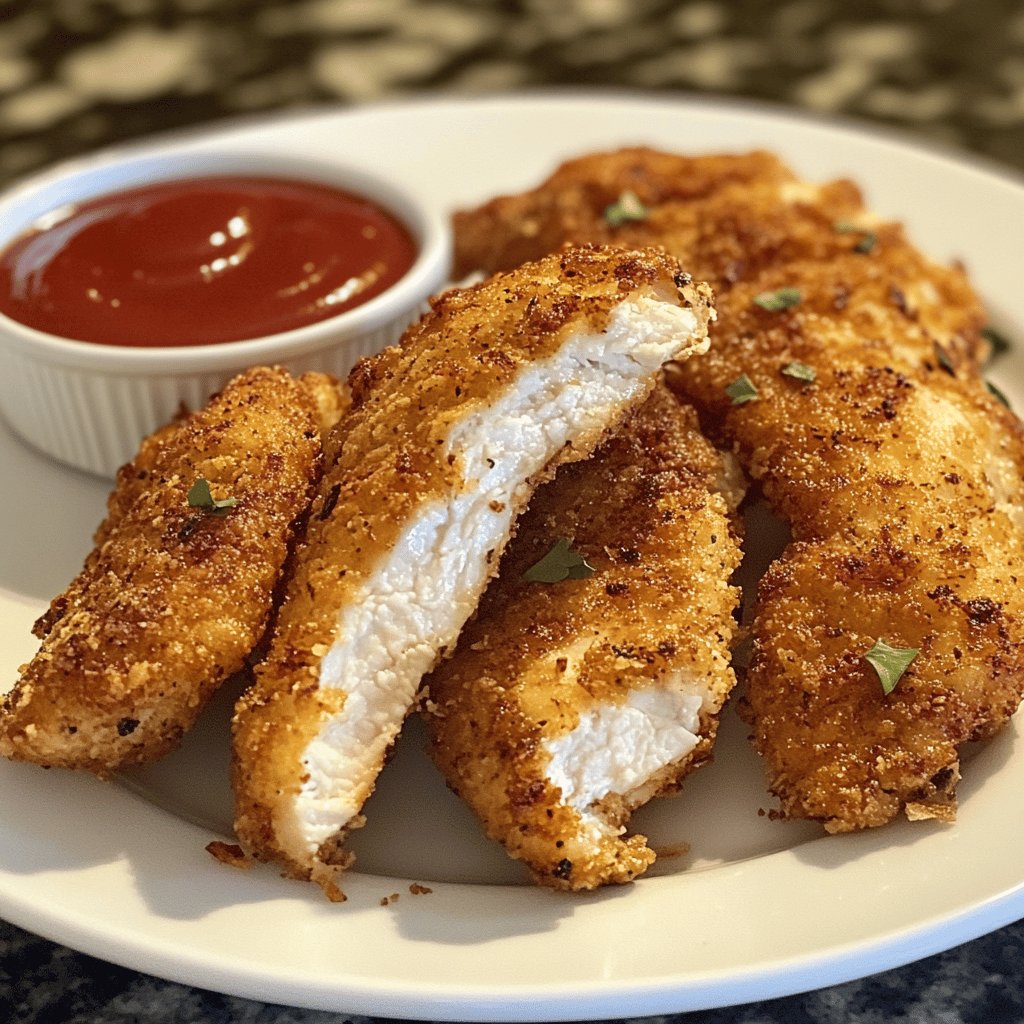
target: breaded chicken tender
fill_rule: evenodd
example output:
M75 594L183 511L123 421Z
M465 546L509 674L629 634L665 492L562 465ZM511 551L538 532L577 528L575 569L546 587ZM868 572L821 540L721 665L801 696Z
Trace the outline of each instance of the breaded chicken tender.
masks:
M517 518L535 489L560 463L583 459L651 391L664 360L705 350L710 296L664 254L583 247L571 249L467 289L446 292L396 346L356 366L350 378L353 406L339 425L340 452L321 483L265 662L257 668L255 685L238 703L234 724L234 782L238 841L256 858L278 861L288 875L316 879L332 899L343 898L336 880L351 858L344 845L346 831L361 824L360 811L426 672L452 647L494 572Z
M701 437L694 412L661 385L628 423L588 461L564 467L536 493L475 616L461 634L456 653L425 680L432 756L452 787L474 809L489 835L526 863L541 884L574 890L630 881L656 859L643 835L623 835L630 814L649 799L677 788L687 773L709 758L720 710L735 681L729 658L737 593L728 583L741 558L730 520L743 492L739 469ZM527 573L565 540L594 572L578 578L531 580Z
M695 233L700 231L699 218L686 217L693 204L719 200L733 194L741 194L752 185L777 186L794 178L774 156L765 152L685 158L644 148L628 148L613 152L595 154L566 162L536 189L519 194L498 197L476 209L454 213L454 273L457 279L479 271L490 272L509 269L558 249L571 240L614 245L645 244L635 240L663 233L660 219L682 215L693 222ZM734 232L720 241L737 259L745 258L744 239ZM614 209L629 192L638 199L639 206L622 205Z
M220 682L239 669L265 630L296 522L309 506L321 468L320 435L344 402L331 379L311 374L297 382L280 368L255 368L235 378L201 410L182 417L145 439L135 460L121 468L93 549L79 575L35 625L42 645L0 708L0 755L44 765L86 769L104 775L127 766L149 762L173 750ZM207 480L213 500L233 499L234 505L220 510L189 506L189 492L198 480Z
M500 267L566 242L617 240L619 244L663 246L716 289L719 317L710 356L675 370L672 385L696 405L712 438L733 447L776 511L788 520L795 540L765 577L757 602L747 713L784 816L816 818L831 832L881 825L898 815L949 818L954 814L961 744L996 733L1019 705L1023 689L1024 597L1021 592L1024 443L1020 422L987 392L980 375L984 312L961 267L939 267L914 248L898 225L882 222L864 209L858 189L846 181L810 186L768 154L692 158L630 148L568 162L534 192L499 199L456 218L459 272ZM917 654L889 694L865 656L878 641Z
M795 540L761 582L754 626L754 657L749 674L747 712L784 815L816 818L831 832L884 824L904 810L913 817L953 817L961 743L992 735L1016 711L1024 685L1024 597L1021 593L1024 440L1018 420L988 394L967 353L976 347L977 306L957 303L958 275L929 266L905 244L887 242L880 231L875 253L838 256L827 264L794 263L727 294L723 344L734 354L703 375L679 373L675 379L690 397L699 399L720 436L730 437L771 502L789 521ZM886 694L865 656L879 639L892 647L920 651L892 693ZM801 303L781 316L758 308L753 300L765 288L780 287L783 276L800 287ZM757 401L734 407L720 391L742 371L759 391ZM904 314L905 294L928 280L935 285L934 301ZM780 372L795 359L816 369L815 381L807 384ZM843 310L834 310L836 273L846 290ZM753 328L760 343L755 350L738 348ZM902 297L885 302L890 286Z

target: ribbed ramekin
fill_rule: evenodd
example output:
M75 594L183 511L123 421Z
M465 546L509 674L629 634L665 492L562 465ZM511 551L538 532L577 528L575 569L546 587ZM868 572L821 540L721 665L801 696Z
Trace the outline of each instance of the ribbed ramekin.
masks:
M141 438L169 420L181 407L196 408L235 374L257 364L279 364L299 373L314 369L344 377L358 359L395 342L421 309L425 300L448 278L451 246L447 217L426 207L401 187L383 177L329 163L294 160L266 154L206 151L169 151L50 172L26 182L0 198L0 251L43 216L61 206L156 182L199 177L244 175L289 178L330 184L371 199L390 211L412 232L419 253L411 269L387 291L344 313L298 329L241 341L169 348L133 348L77 341L38 331L0 314L0 414L17 434L41 451L69 465L99 475L110 476L135 453Z

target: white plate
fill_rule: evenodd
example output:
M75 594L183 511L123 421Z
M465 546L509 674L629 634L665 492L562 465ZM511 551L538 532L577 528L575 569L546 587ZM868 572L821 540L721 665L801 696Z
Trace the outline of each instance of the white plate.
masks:
M716 762L693 777L682 797L644 809L640 823L663 848L691 845L691 853L662 861L654 875L617 890L579 898L535 889L486 841L423 756L417 729L405 735L369 809L370 825L356 838L361 870L348 876L348 903L332 906L312 886L280 879L268 868L237 872L216 863L203 848L226 831L230 815L226 779L226 693L178 755L123 784L9 763L0 764L0 910L14 923L94 955L181 982L267 1001L385 1016L488 1020L580 1019L691 1010L782 995L847 980L939 951L1024 916L1024 824L1017 810L1024 779L1020 721L970 757L957 824L903 823L860 835L824 838L811 825L774 823L756 813L769 804L759 766L734 718L726 720ZM593 148L640 142L688 152L774 148L810 179L849 174L862 183L875 210L907 221L913 237L938 258L963 257L1004 328L1024 339L1024 291L1019 285L1024 189L1011 177L877 134L759 108L605 95L434 102L255 122L159 145L186 154L198 148L249 149L387 169L444 210L533 184L561 158ZM102 511L106 487L48 462L0 432L0 476L7 492L0 506L0 679L11 680L36 646L28 630L34 617L77 570ZM1020 349L997 366L996 378L1024 408L1024 369ZM430 894L410 894L413 880L430 886ZM397 892L401 900L381 907L381 898Z

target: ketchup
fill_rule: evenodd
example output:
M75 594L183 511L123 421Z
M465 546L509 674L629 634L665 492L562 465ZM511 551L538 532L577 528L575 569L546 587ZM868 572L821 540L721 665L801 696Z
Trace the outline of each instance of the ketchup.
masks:
M187 346L236 341L290 330L337 315L378 295L404 275L414 261L417 249L409 231L390 214L367 198L316 182L258 177L210 177L161 183L104 196L52 213L0 254L0 311L23 324L62 337L88 342L137 347Z

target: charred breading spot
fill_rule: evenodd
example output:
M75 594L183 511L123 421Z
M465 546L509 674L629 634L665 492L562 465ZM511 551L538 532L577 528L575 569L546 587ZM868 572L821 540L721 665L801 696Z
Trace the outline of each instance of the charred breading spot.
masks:
M541 333L552 332L558 330L575 315L579 308L579 298L575 296L559 297L549 303L535 302L529 312L527 321L529 330Z
M500 371L499 380L506 381L510 379L517 368L516 361L504 350L484 345L475 358L480 365ZM578 306L578 300L571 296L555 300L553 305L557 307L550 322L537 323L533 327L538 335L556 331L572 316ZM462 393L460 388L460 398Z
M1002 615L1001 606L990 598L983 597L970 599L964 602L964 608L970 622L973 626L979 627L998 622Z
M347 380L347 384L351 397L352 408L355 409L361 406L374 383L385 379L389 376L388 369L392 357L386 349L383 353L358 361L350 372Z
M613 272L620 285L630 290L652 281L651 269L649 265L637 258L624 260L616 265ZM679 276L678 274L673 277L674 282Z
M42 639L52 630L54 626L65 614L69 605L69 598L65 595L60 595L54 598L46 612L35 621L32 627L32 632L37 638Z
M655 653L645 648L628 645L611 644L610 648L612 652L617 658L621 658L630 661L635 661L650 665L654 664L657 660Z
M183 565L197 566L212 559L223 546L235 543L232 529L226 529L224 520L202 513L193 513L186 508L164 514L166 527L161 536L163 547L176 549Z
M983 629L990 626L994 628L997 636L1005 638L1007 634L1002 622L1003 612L1001 604L988 597L977 597L963 601L948 584L942 584L927 593L927 597L946 609L956 608L963 612L970 626L976 629Z
M846 584L852 586L877 587L886 591L897 590L919 569L920 559L909 551L888 543L873 545L869 550L855 553L845 553L833 563L840 572L839 579Z
M552 871L553 876L560 881L567 881L571 878L573 867L573 862L563 857L558 863Z

